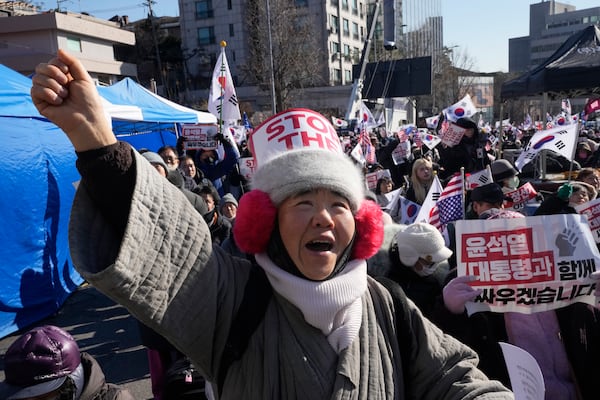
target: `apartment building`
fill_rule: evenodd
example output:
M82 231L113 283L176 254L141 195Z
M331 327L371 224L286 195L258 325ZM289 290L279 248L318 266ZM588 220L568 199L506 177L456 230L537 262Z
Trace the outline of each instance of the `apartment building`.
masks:
M600 6L586 9L578 10L572 5L550 0L530 5L529 28L529 35L521 37L509 39L509 72L525 72L539 65L556 51L565 41L572 34L583 29L587 26L600 23Z
M126 76L137 77L137 70L135 64L119 61L115 55L115 45L122 45L135 46L135 33L120 29L119 23L107 21L80 14L57 12L48 12L34 15L11 15L1 18L0 29L0 63L27 75L31 74L39 62L46 62L56 53L59 48L63 48L75 54L82 62L92 77L99 84L109 85Z

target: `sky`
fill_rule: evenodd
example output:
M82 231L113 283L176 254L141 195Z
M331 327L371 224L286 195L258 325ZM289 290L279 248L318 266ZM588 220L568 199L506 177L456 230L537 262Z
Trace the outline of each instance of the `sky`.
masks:
M469 60L464 66L478 72L508 71L508 39L529 35L529 5L542 1L524 0L441 0L442 6L444 45L448 47L455 46L456 57ZM115 15L128 15L132 21L147 17L148 7L142 5L148 1L138 0L60 0L61 8L76 12L85 11L99 18L108 19ZM153 8L155 16L179 16L178 0L155 0ZM561 2L575 6L577 10L600 6L600 0L562 0ZM47 0L42 8L56 7L53 0Z

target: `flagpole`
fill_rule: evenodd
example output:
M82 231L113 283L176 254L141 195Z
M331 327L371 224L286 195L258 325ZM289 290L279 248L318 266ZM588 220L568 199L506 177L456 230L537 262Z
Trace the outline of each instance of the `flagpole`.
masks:
M461 177L461 181L463 186L461 192L462 206L462 210L463 220L467 219L466 218L466 205L465 184L465 174L464 167L461 167L460 170Z
M569 177L568 175L567 181L570 182L572 174L575 155L576 154L579 135L581 124L580 118L578 118L577 123L576 133L575 144L573 148L570 160Z
M218 132L222 135L223 119L223 101L225 88L220 84L220 97L219 120L219 128ZM222 79L224 78L225 68L224 69L225 52L225 48L227 45L226 41L222 40L220 43L221 49L221 57L220 78Z

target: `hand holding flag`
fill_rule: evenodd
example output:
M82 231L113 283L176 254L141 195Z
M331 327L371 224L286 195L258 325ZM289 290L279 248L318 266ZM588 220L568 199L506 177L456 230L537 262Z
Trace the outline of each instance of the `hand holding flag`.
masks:
M443 110L443 112L448 120L455 122L460 118L465 117L471 117L478 112L469 94L466 94L465 97L458 102L454 104Z

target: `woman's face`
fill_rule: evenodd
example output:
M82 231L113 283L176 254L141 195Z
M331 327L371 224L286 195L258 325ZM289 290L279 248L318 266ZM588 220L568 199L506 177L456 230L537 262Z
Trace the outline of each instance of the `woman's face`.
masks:
M417 178L422 181L427 181L431 179L432 173L432 169L429 165L424 164L417 168Z
M299 271L307 278L318 281L326 279L333 271L338 259L351 241L355 231L355 221L348 201L340 195L325 189L298 194L287 199L279 206L278 213L279 229L286 250Z
M387 193L391 192L393 188L393 183L390 181L385 181L385 180L380 183L380 188L379 186L380 193L384 194Z
M576 205L583 204L589 201L589 196L587 190L581 190L574 192L569 198L569 204Z

